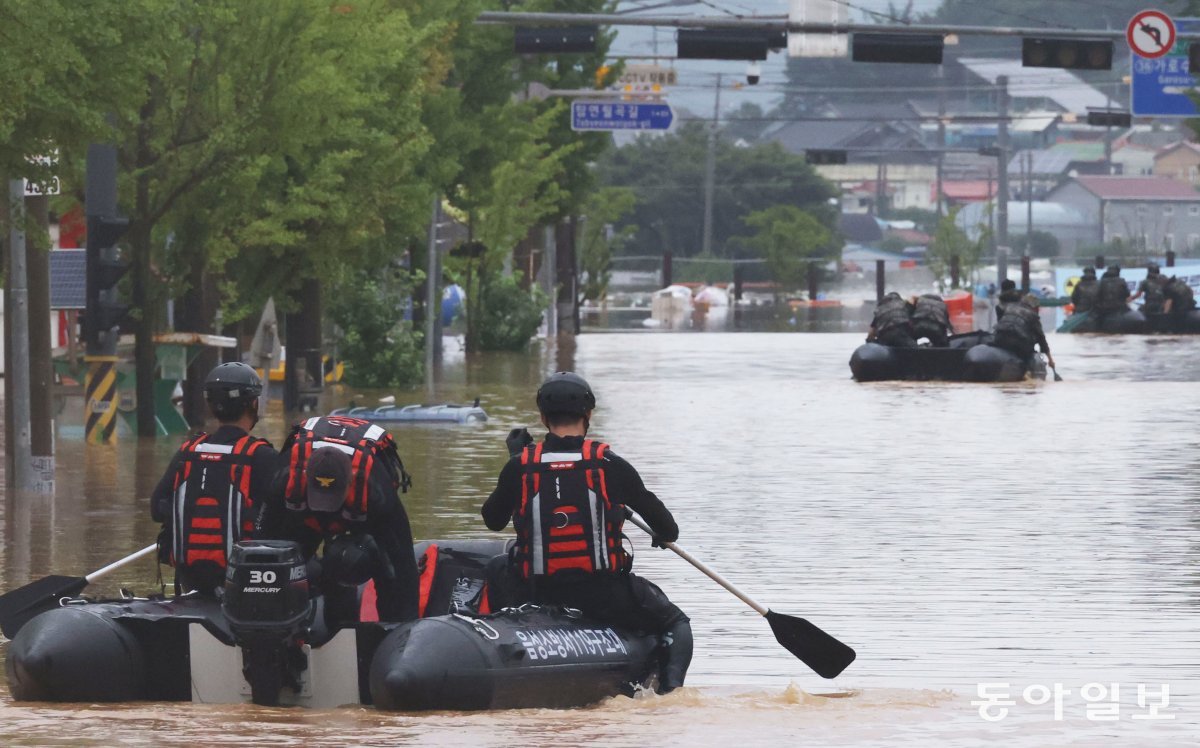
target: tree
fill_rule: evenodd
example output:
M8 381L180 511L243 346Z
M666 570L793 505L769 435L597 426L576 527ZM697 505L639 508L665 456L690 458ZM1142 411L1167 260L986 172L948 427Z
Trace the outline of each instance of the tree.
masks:
M490 286L497 284L514 247L533 227L556 210L561 198L561 188L557 180L569 148L554 148L545 137L563 111L561 107L538 114L532 106L505 105L492 109L493 137L505 145L508 157L498 160L487 173L466 173L454 196L454 202L466 215L475 241L473 250L451 260L448 267L465 289L467 322L466 347L469 352L482 350L483 333L480 325L487 316L485 306L490 296Z
M584 207L584 222L580 262L582 271L586 276L581 295L583 300L598 300L606 297L613 254L619 252L636 232L637 226L627 225L618 230L614 226L633 210L636 199L632 189L616 187L604 187L595 192Z
M813 216L791 205L777 205L749 215L744 222L756 232L746 239L746 243L766 259L774 278L786 287L795 288L803 284L812 263L836 259L840 254L840 249L834 244L830 230Z
M420 97L430 78L441 77L429 50L437 46L437 27L414 30L405 12L382 3L332 7L317 0L275 4L228 0L179 6L167 0L143 0L158 3L144 58L139 60L142 82L135 104L117 113L115 130L123 173L133 259L132 287L137 327L138 422L141 433L153 433L152 389L155 360L151 336L161 327L161 307L167 293L196 282L194 252L207 254L199 273L232 270L224 284L231 319L247 313L269 295L279 293L284 310L297 304L287 294L310 288L347 259L364 264L375 256L363 251L384 234L387 221L413 222L421 183L406 177L430 140L419 123ZM192 229L172 257L166 238L187 223ZM177 274L181 267L194 268L189 281Z
M1058 256L1060 249L1060 242L1054 234L1043 231L1034 230L1031 234L1019 236L1014 243L1016 250L1023 254L1028 254L1032 257L1043 258L1054 258Z
M637 230L632 242L643 253L670 251L681 257L691 257L701 251L704 207L704 168L708 134L702 124L689 123L675 133L657 137L642 137L627 146L609 151L597 166L602 185L629 187L638 199L634 209L618 226L635 226ZM803 157L789 153L776 143L739 148L720 138L717 143L713 219L713 244L716 255L737 256L737 245L729 245L731 238L750 234L743 218L773 205L790 204L808 212L832 230L838 210L828 202L838 194L834 186L819 175Z
M961 277L968 278L979 266L983 248L989 240L990 236L986 227L982 227L978 241L972 242L963 230L954 223L959 209L954 209L939 222L931 243L926 253L926 260L930 267L939 286L944 290L951 266L952 258L958 257Z

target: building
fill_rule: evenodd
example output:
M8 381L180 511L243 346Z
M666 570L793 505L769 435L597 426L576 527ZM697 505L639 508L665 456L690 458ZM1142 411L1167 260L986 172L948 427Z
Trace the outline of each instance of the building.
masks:
M1200 184L1200 146L1192 142L1182 141L1160 150L1154 157L1153 172L1155 176L1188 182L1194 186Z
M1047 202L1063 205L1079 213L1091 229L1091 239L1097 244L1118 240L1153 251L1184 250L1200 243L1200 193L1188 182L1157 177L1080 176L1061 185L1047 196Z

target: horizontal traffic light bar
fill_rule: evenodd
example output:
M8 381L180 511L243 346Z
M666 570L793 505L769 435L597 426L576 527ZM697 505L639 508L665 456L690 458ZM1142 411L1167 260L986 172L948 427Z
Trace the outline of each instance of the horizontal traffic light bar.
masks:
M1021 27L954 25L794 22L781 18L761 18L718 16L711 17L674 15L636 16L613 14L546 13L489 11L478 14L477 23L488 24L535 26L564 26L586 24L609 26L657 26L684 29L734 29L821 34L874 33L923 35L996 36L1045 38L1050 32L1058 39L1125 40L1125 29L1058 29L1050 30L1045 27ZM1200 39L1198 33L1178 33L1177 40Z
M1047 38L1048 37L1024 37L1022 47L1022 66L1033 67L1090 70L1108 70L1112 69L1113 51L1113 41L1105 39Z
M514 51L518 54L543 54L588 53L597 51L598 26L594 25L581 26L553 27L518 27L514 29Z
M869 33L854 33L851 38L852 60L856 62L931 64L942 64L944 48L944 36L935 34L929 35L910 35Z
M1107 127L1119 127L1126 128L1132 126L1132 116L1130 112L1117 110L1098 110L1090 109L1087 113L1086 120L1086 124L1090 126Z
M679 59L749 60L766 60L769 52L769 43L765 32L753 30L729 29L679 29L677 35L677 55Z

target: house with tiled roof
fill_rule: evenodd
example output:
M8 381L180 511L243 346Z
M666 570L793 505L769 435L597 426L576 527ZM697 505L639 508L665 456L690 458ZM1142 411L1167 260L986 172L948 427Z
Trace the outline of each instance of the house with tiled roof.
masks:
M1083 216L1087 225L1094 227L1093 238L1097 244L1118 240L1142 246L1154 251L1181 250L1200 244L1200 192L1187 181L1157 177L1080 176L1066 182L1048 194L1045 200L1072 208Z
M1186 141L1182 141L1162 149L1154 156L1153 175L1186 181L1194 185L1200 185L1200 145Z

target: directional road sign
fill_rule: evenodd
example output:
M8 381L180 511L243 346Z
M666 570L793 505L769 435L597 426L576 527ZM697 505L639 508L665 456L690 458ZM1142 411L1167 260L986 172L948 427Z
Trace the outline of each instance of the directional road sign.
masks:
M578 100L572 102L571 113L571 130L580 131L651 130L668 130L674 119L674 112L668 104L657 103L599 101L586 101Z
M1133 52L1145 58L1154 59L1168 54L1174 45L1176 34L1176 28L1171 18L1161 11L1153 10L1145 10L1138 13L1130 20L1126 34L1129 45Z
M1180 18L1170 25L1172 33L1162 37L1164 42L1169 38L1173 45L1163 53L1150 58L1135 51L1131 55L1131 113L1136 116L1175 117L1198 117L1198 110L1190 95L1198 82L1190 71L1186 43L1173 44L1176 33L1189 35L1200 33L1200 18ZM1135 34L1130 31L1132 49L1134 40L1149 39L1145 31ZM1153 52L1148 43L1145 51ZM1135 15L1135 20L1144 14ZM1147 22L1153 24L1153 17Z

